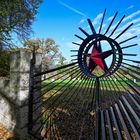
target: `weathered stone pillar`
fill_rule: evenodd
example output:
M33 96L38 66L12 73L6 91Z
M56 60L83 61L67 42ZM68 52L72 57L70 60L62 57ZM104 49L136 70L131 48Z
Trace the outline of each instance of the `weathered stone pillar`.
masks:
M25 50L19 50L21 51L14 52L11 57L10 68L10 93L9 95L12 100L15 104L16 105L14 109L15 125L16 123L14 131L16 138L14 139L23 140L27 140L29 136L27 130L28 130L27 126L28 120L28 107L27 102L28 104L29 90L29 86L30 68L30 62L32 55L32 53ZM36 56L37 56L35 68L36 68L38 72L41 71L41 65L42 59L41 54L37 53Z

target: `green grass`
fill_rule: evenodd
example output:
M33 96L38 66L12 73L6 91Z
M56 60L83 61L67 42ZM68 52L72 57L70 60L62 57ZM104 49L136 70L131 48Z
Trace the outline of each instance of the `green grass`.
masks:
M81 80L83 81L77 80L73 80L75 81L70 80L66 80L62 81L63 80L58 80L53 82L48 80L47 80L43 82L42 83L42 92L45 93L43 97L43 101L44 103L42 107L44 109L42 110L47 109L42 119L42 123L46 122L45 123L47 128L49 128L51 123L51 119L53 120L54 125L58 126L59 127L59 131L60 133L69 132L69 130L67 126L67 122L69 124L68 126L69 126L73 125L73 129L75 126L76 130L72 133L77 134L79 134L75 131L80 131L80 127L82 122L79 121L82 120L82 111L86 111L90 114L91 112L94 113L95 103L95 90L94 85L90 85L90 89L86 84L83 85L85 86L80 87L82 84L88 82L85 80ZM120 94L119 89L123 95L124 94L125 94L123 89L119 82L120 82L125 86L126 86L122 80L116 81L115 82L118 87L119 88L115 88L115 90L109 86L110 81L105 80L104 83L104 88L102 87L102 83L100 83L101 87L99 93L99 98L100 106L103 110L109 107L119 99L119 98L116 93ZM86 107L87 104L92 105L92 98L93 100L93 104L92 108L93 112L89 109L88 111ZM55 122L54 120L56 120L53 118L61 118L60 120ZM79 119L77 119L77 113L80 114ZM59 90L63 85L64 87L58 92L55 91ZM62 126L63 122L65 125L65 130ZM62 92L66 89L67 89L66 92ZM50 118L47 121L46 118ZM76 83L75 87L73 85ZM139 84L140 86L140 83L136 83ZM55 86L54 88L52 87ZM55 110L54 112L52 111Z
M45 91L50 89L55 86L57 86L55 88L56 90L65 85L65 87L70 87L74 84L71 84L75 81L70 80L72 81L68 80L63 80L65 81L60 80L54 81L52 84L51 81L47 80L43 82L42 85L42 91ZM103 84L108 87L109 86L108 83L110 84L110 83L114 85L117 85L119 88L122 88L122 85L121 87L120 82L123 86L127 86L126 85L123 80L115 81L115 84L114 83L114 82L109 80L107 81L106 79L104 82L103 80ZM75 80L76 82L75 88L76 87L80 85L86 81L87 80L78 81L80 80ZM139 85L140 85L140 82L135 83ZM126 81L129 83L129 82L127 79ZM100 83L102 84L102 82Z

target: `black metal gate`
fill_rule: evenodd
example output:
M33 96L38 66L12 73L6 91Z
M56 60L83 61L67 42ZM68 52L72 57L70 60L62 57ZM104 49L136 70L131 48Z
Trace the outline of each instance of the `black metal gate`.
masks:
M133 24L131 24L121 33L114 39L110 37L115 31L124 18L121 19L116 26L109 37L105 36L109 30L117 14L115 14L105 33L105 34L100 34L106 11L105 9L98 35L89 19L87 20L93 33L91 36L81 28L79 28L87 37L84 39L77 35L75 36L83 41L82 44L73 43L80 46L79 50L72 50L72 52L78 52L78 54L73 56L79 58L73 59L73 63L43 72L37 73L34 71L35 63L35 51L33 56L31 68L30 85L29 112L29 133L37 139L66 140L85 140L96 139L94 140L103 139L125 139L127 140L134 139L140 140L140 88L139 84L140 78L140 69L137 65L140 61L133 60L121 56L135 56L135 54L126 54L121 51L125 48L134 46L137 44L121 47L119 45L137 37L135 36L127 39L118 43L115 40L121 36ZM107 40L113 49L103 52L101 48L101 40ZM113 54L113 60L109 69L108 67L103 59L101 59ZM103 69L105 69L103 73L98 76L98 68L94 74L93 72L94 68L99 65ZM91 53L88 52L92 46L93 48ZM48 76L43 79L44 75ZM137 83L133 80L136 79Z

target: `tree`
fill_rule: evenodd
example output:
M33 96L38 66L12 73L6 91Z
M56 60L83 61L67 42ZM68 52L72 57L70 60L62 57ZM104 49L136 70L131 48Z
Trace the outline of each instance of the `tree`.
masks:
M15 38L15 35L22 41L28 38L31 32L31 26L33 21L34 21L37 10L42 0L0 0L0 46L5 46L12 47L13 45L12 41L12 37L13 33Z
M66 64L65 63L66 58L61 55L58 61L58 66L62 66Z
M10 65L9 67L10 52L9 48L13 48L13 46L17 46L13 43L13 37L14 39L17 38L22 42L27 39L32 31L31 28L31 26L35 18L36 13L39 6L42 1L43 0L0 0L0 76L5 76L9 75Z
M33 50L34 46L37 51L41 51L42 55L42 70L45 71L53 67L55 67L53 66L61 61L61 64L62 62L63 64L62 59L65 60L65 58L64 58L59 50L59 47L53 39L49 38L47 39L31 39L27 41L26 41L24 45L30 49Z
M5 77L9 75L10 69L10 51L7 49L3 49L1 46L0 49L0 77Z

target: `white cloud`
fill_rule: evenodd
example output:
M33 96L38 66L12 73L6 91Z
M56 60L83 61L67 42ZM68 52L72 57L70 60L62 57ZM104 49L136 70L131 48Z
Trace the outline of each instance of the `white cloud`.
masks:
M104 33L106 29L105 28L107 24L103 24L102 26L101 33ZM99 31L100 26L99 25L96 29L96 31Z
M140 10L137 11L131 14L124 19L124 21L130 20L134 17L140 14Z
M139 41L140 42L139 34L140 36L140 27L136 26L133 26L129 29L117 39L117 42L120 42L132 37L135 35L138 35L138 37L129 41L122 45L123 46L124 46L137 43L140 45ZM129 23L126 23L128 24L118 29L116 33L111 37L114 38L119 34L129 25L130 25L130 21ZM139 20L140 22L140 18L136 20L133 21L136 22Z
M103 30L105 28L107 24L103 24L102 27Z
M106 20L109 21L113 19L113 16L111 16Z
M115 32L115 34L118 34L122 31L128 26L132 23L134 23L134 25L130 28L134 28L136 26L140 26L140 22L139 24L140 20L140 18L131 19L134 17L139 14L140 14L140 10L138 10L138 11L133 13L127 17L123 19L125 20L121 21L123 22L127 20L132 19L130 21L125 24L125 25L121 27L119 25L120 29L119 27ZM110 32L115 28L118 23L119 22L115 23L114 25L111 26L109 33ZM138 24L137 25L137 23L138 23ZM130 29L129 28L129 30L130 30ZM113 34L113 36L114 36L114 35Z
M99 13L101 14L98 14L95 18L92 23L94 26L99 23L99 22L103 15L103 13Z
M133 36L135 36L129 31L124 34L119 38L118 38L117 42L120 42L129 38ZM129 44L131 43L129 42L128 42ZM115 36L115 35L114 34L114 36ZM126 45L126 44L125 43L125 45Z
M120 27L117 31L117 33L122 31L132 23L134 23L134 24L138 22L140 22L140 18L137 18L129 22L122 27ZM133 26L132 30L134 28ZM129 28L129 30L130 30L130 29Z
M87 15L80 11L72 7L65 3L61 1L58 1L61 5L74 12L77 14L81 15L82 16L87 17Z
M136 23L134 27L139 27L140 25L140 23L137 24Z
M81 19L79 23L81 24L85 22L87 20L85 19Z
M129 30L131 31L128 32L132 32L131 33L136 35L140 35L140 27L135 27Z
M134 5L130 5L127 9L128 10L134 8Z
M128 23L134 23L134 24L138 22L140 22L140 18L136 18L138 19L135 19Z

